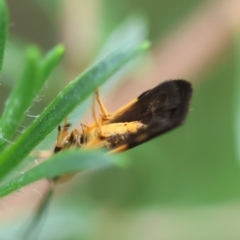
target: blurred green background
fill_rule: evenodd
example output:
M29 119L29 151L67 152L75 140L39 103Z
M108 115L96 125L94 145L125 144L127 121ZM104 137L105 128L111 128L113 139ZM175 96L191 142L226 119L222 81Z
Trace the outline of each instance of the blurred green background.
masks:
M55 71L42 93L41 98L30 111L30 115L37 115L70 80L86 68L106 48L106 39L114 46L114 41L108 38L122 23L125 27L117 36L118 45L139 27L141 32L133 37L136 42L144 38L147 33L152 45L150 52L137 64L129 69L115 86L108 89L110 102L122 97L123 102L140 94L144 89L152 87L161 81L173 78L185 78L193 83L194 93L188 118L184 126L127 152L132 164L126 169L114 168L99 172L80 174L71 181L58 187L43 226L38 234L40 239L92 239L124 239L179 240L196 239L240 239L240 203L239 134L239 109L240 50L239 31L240 21L239 17L240 2L234 1L148 0L94 0L86 1L74 0L70 1L56 0L24 0L20 1L8 0L10 16L10 30L1 82L0 107L1 111L14 83L21 71L24 50L28 44L38 44L45 51L58 43L64 43L66 47L66 54L61 66ZM29 209L25 206L19 213L12 216L2 227L0 233L1 239L16 239L13 228L20 229L27 211L29 220L34 209ZM53 144L51 139L47 149L52 149ZM33 118L27 118L23 124L31 122ZM127 96L125 89L130 89ZM105 102L108 107L107 96Z

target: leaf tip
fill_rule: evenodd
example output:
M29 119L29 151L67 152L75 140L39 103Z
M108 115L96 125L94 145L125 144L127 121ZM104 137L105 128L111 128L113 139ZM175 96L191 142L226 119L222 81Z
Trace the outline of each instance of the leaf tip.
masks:
M55 48L56 53L58 53L58 55L63 55L65 52L65 46L62 44L58 44Z
M28 47L26 51L27 58L32 59L40 59L41 53L40 49L36 45L32 45Z
M141 43L140 48L144 50L148 49L151 45L151 42L149 41L143 41L145 42Z

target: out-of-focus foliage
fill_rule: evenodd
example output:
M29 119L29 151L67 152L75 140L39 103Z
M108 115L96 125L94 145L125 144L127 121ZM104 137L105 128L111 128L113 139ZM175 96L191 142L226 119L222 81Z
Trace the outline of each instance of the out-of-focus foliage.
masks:
M239 183L240 185L239 163L236 149L234 121L235 114L234 109L236 78L235 64L232 51L232 54L225 57L221 63L216 66L203 83L196 87L188 119L186 125L167 134L143 145L128 152L132 159L132 167L123 172L117 169L109 170L106 172L101 172L91 179L91 194L99 201L108 202L114 205L127 206L129 207L151 205L194 205L211 204L239 198L240 194Z
M240 239L239 222L240 218L239 203L240 198L239 137L239 90L240 40L232 35L233 41L229 42L229 46L202 72L188 80L193 81L194 93L189 114L184 126L156 139L131 150L126 153L131 160L131 165L125 169L115 167L101 171L76 175L75 180L60 187L59 194L55 197L47 216L44 226L39 235L39 239L105 239L132 239L176 239L180 240L193 239ZM100 37L96 39L96 49L95 56L99 56L99 51L103 56L108 46L103 45L108 36L123 22L132 14L144 15L142 24L145 34L147 25L154 46L158 45L162 37L181 25L185 21L207 1L194 1L186 0L182 1L152 0L148 1L136 0L106 0L101 2L93 1L81 1L83 9L87 3L93 5L101 22ZM13 22L10 38L7 45L8 53L1 86L1 108L10 89L14 72L7 73L6 69L20 69L16 59L20 59L22 54L22 47L36 41L41 44L43 48L59 41L62 25L61 12L67 1L37 1L24 0L21 4L29 7L30 11L24 10L26 19L24 23ZM41 102L36 105L32 111L39 113L54 95L64 87L67 76L71 74L66 67L70 59L66 59L62 66L58 68L55 76L44 91L45 96ZM8 236L9 230L14 227L22 228L23 217L19 216L12 224L4 225L3 236ZM75 31L80 31L83 36L89 30L95 29L93 25L86 16L86 28L79 30L77 25L71 26ZM18 31L21 24L32 30L36 25L41 26L37 32L42 37L36 38L33 30L26 35L24 31ZM16 15L19 3L9 0L10 12L15 13L12 18L18 19ZM118 31L117 38L117 46L121 45L121 38L128 39L124 32ZM33 20L29 13L32 8L41 16ZM49 19L49 26L41 23L41 17L47 15ZM84 66L89 59L82 59L79 55L79 60ZM107 43L114 49L114 43L108 39ZM136 88L142 83L136 81ZM137 65L133 71L139 71ZM109 85L104 87L109 91ZM58 228L58 233L52 230ZM104 51L99 48L102 44ZM79 2L74 3L79 7Z
M182 19L189 15L191 15L192 11L204 3L204 1L196 0L195 1L187 0L180 1L174 0L170 1L166 0L157 1L159 0L150 0L148 1L140 0L122 1L116 0L103 0L104 11L103 9L104 17L104 23L106 27L107 33L110 29L110 31L117 26L119 22L124 20L127 15L136 12L143 13L141 14L146 15L149 21L150 33L150 38L155 40L164 33L169 31L172 28L177 26ZM110 18L113 21L109 21ZM118 6L117 8L114 6Z

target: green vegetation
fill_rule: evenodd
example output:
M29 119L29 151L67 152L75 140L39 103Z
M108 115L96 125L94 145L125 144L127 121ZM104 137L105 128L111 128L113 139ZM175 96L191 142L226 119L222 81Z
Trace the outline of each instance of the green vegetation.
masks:
M54 191L54 197L42 228L39 232L39 239L51 240L80 239L96 240L161 239L177 240L194 239L240 239L239 227L240 173L239 163L240 127L240 96L239 91L240 65L240 41L238 29L234 29L225 46L199 66L189 68L189 75L185 69L179 78L191 77L194 88L191 110L184 126L122 154L109 156L97 151L85 152L80 150L68 151L51 157L44 162L37 165L29 154L36 150L52 151L56 137L56 128L67 115L71 124L85 123L85 113L90 107L90 100L96 88L101 85L101 92L114 92L114 86L128 76L146 74L141 70L158 66L157 58L168 56L164 47L178 38L188 41L184 37L188 27L203 13L209 14L212 6L202 7L203 1L152 0L148 1L130 0L105 0L89 8L88 18L82 18L82 12L78 4L79 17L84 24L80 26L72 24L70 32L79 32L88 39L77 44L76 35L65 35L67 22L60 20L72 19L65 16L63 1L28 1L27 10L36 14L36 19L47 19L48 23L36 31L38 21L28 20L27 29L35 29L26 34L21 28L21 23L14 14L15 6L19 14L23 10L17 5L9 4L10 14L12 9L12 21L8 20L8 12L4 1L0 0L0 70L1 74L0 97L0 107L2 111L0 121L0 195L4 207L6 197L11 194L22 193L29 184L41 179L87 170L82 174L78 174L69 182L59 186L60 192ZM26 220L31 221L35 208L27 209L23 207L22 214L0 227L0 239L14 238L19 229L24 229ZM200 49L202 53L209 50L193 42L191 53L183 53L177 56L179 65L166 59L169 63L168 68L172 69L172 78L185 57ZM79 60L68 56L75 53L69 46L76 44L76 54ZM150 38L152 45L151 52L144 55L149 45L145 38ZM76 12L70 7L67 11L75 17ZM30 113L37 116L33 121L28 117ZM183 41L179 41L183 49L188 49ZM143 83L134 81L136 88ZM155 77L156 72L151 72L148 76ZM151 85L151 77L144 80ZM58 228L58 232L53 234L52 228ZM9 22L15 24L9 31ZM15 206L10 202L9 207L15 210ZM36 203L40 201L40 197L36 194ZM201 41L209 37L203 34ZM163 80L158 72L159 82ZM26 126L22 134L22 126ZM85 56L85 50L90 54ZM63 41L66 45L58 44Z

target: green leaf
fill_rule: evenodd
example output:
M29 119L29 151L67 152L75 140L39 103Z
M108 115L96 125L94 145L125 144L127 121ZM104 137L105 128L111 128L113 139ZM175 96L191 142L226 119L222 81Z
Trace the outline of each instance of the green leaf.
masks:
M118 27L114 29L104 42L102 47L98 54L97 59L99 59L116 50L124 46L132 47L138 45L146 39L148 34L147 21L142 15L136 14L131 14L128 18L124 19ZM141 65L139 60L142 60L146 58L146 54L135 59L128 64L123 67L119 73L109 80L108 83L101 88L101 93L113 91L117 91L116 87L121 79L126 81L128 78L124 76L129 75L129 72L133 72L135 68L138 69L139 65Z
M98 58L105 56L110 53L117 49L121 48L123 46L127 46L131 47L135 46L143 41L147 38L148 32L147 24L147 19L142 16L143 15L136 14L132 14L125 19L124 19L118 27L114 29L104 42L104 44L101 48L100 52L98 54Z
M8 13L5 2L4 0L0 0L0 73L1 73L3 61L4 51L7 38L8 30Z
M41 63L41 71L39 84L41 85L39 87L40 89L45 79L47 79L53 70L59 63L62 59L65 49L63 45L58 45L55 47L49 52L47 54L44 58Z
M96 62L123 47L131 49L135 46L140 44L147 38L148 32L146 19L142 16L138 14L131 14L128 18L121 22L119 26L116 28L114 30L111 34L107 36L107 39L104 39L104 43L98 53L94 61ZM108 80L108 83L101 87L101 95L107 92L117 91L116 87L121 79L121 84L129 78L125 77L131 72L134 72L135 68L138 69L139 65L139 59L145 58L145 55L141 55L141 56L130 61L121 68L120 71ZM90 102L90 98L89 101L85 101L82 105L75 109L69 116L73 122L76 121L88 111Z
M49 105L45 110L17 140L11 147L0 156L0 179L4 176L14 167L23 160L24 157L42 140L78 105L86 99L99 85L103 83L120 68L129 60L140 53L141 53L149 47L149 42L145 42L135 47L125 50L120 50L110 55L90 69L86 71L69 84Z
M235 65L235 79L236 85L234 95L235 99L235 116L234 120L235 126L235 135L237 148L238 158L240 155L240 147L239 149L240 143L240 94L239 96L240 88L240 31L237 31L234 36L235 44Z
M112 166L115 164L124 166L126 163L126 158L121 157L118 155L112 156L101 153L103 152L82 151L78 149L76 150L67 151L55 155L50 159L42 163L10 181L9 183L4 186L0 188L0 198L18 189L36 181L45 178L53 179L64 174L68 174L77 172L88 169L94 170L103 169L107 167Z
M32 104L38 93L41 89L47 78L58 63L62 59L64 48L61 44L49 52L45 58L40 61L40 50L36 47L30 47L27 51L25 68L22 75L20 79L16 84L7 102L1 119L0 120L0 132L1 136L0 141L0 153L10 141L16 130L19 126L25 115L27 110Z
M41 226L41 224L40 223L43 218L46 213L47 215L47 210L51 201L54 191L53 186L52 188L53 184L43 197L43 199L40 203L40 204L36 210L33 217L29 223L29 224L26 229L25 228L23 234L20 233L18 236L20 240L36 239L37 233L35 237L34 234L34 233L38 232L38 231Z
M12 91L10 96L5 105L4 111L0 120L0 153L4 148L10 141L13 135L21 122L33 100L36 95L34 84L36 81L39 74L39 67L40 53L38 48L34 47L31 47L27 50L25 67L23 71L22 75Z

